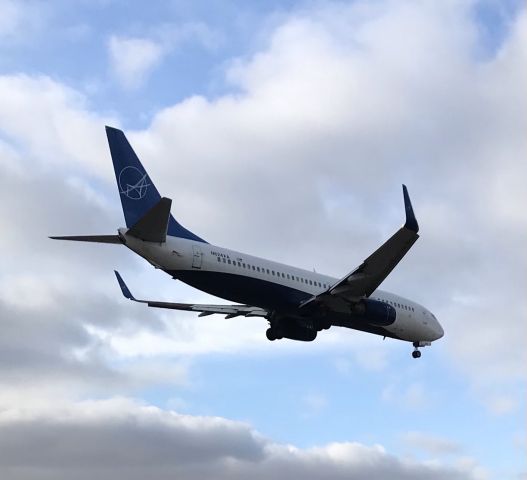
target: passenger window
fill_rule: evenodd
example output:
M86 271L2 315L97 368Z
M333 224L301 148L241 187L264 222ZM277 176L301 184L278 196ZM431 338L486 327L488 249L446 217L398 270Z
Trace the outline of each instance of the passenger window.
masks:
M260 267L257 267L257 271L260 272Z
M275 271L273 269L272 273L273 277L275 275Z
M241 267L241 262L236 263L238 264L238 267Z
M246 268L246 264L244 263L242 263L243 268Z
M226 264L226 259L224 258L222 258L224 264L225 262Z
M252 269L253 271L257 269L255 267L253 264Z
M226 263L231 264L231 260L230 259L226 261L228 262Z
M217 257L218 262L221 262L221 258L219 257Z
M270 274L270 270L268 269L266 269L266 273L269 274Z
M282 274L282 278L285 278L285 274L283 272Z
M286 275L288 280L289 278L290 280L290 275L289 274Z
M312 280L309 280L309 284L312 285L313 285L313 284Z

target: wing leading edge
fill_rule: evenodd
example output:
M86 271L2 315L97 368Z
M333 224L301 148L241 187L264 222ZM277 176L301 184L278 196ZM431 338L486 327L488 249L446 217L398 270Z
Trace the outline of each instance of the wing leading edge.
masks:
M348 303L358 302L362 298L369 297L379 286L406 254L419 237L418 232L419 228L406 186L402 185L406 216L405 224L380 247L364 260L362 264L337 282L324 292L308 300L301 306L302 308L314 303L332 303L336 300L342 300Z
M176 303L168 302L144 300L136 299L131 292L119 273L120 272L114 271L122 292L125 297L135 302L146 304L151 307L188 311L199 312L199 316L205 316L215 314L221 314L227 316L224 318L231 318L239 316L252 317L266 317L271 313L266 310L261 308L248 305L219 305L197 304Z

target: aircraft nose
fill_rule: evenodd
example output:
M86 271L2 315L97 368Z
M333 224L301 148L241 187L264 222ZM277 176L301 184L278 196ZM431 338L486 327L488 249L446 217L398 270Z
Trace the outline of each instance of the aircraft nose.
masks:
M435 327L437 338L438 339L442 338L444 335L444 330L440 323L437 321L436 320L437 324Z
M431 312L430 315L433 319L431 327L432 327L433 333L435 338L433 339L436 340L442 338L444 335L444 330L439 322L435 316Z

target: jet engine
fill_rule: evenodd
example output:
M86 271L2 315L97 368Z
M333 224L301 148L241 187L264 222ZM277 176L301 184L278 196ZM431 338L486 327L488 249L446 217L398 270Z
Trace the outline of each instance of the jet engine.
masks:
M271 327L266 331L266 335L269 340L274 340L284 338L301 341L312 341L316 339L317 335L317 330L311 321L293 317L283 317L278 320L276 319L271 323Z
M369 299L363 299L352 309L352 315L359 320L367 322L369 324L377 326L387 326L393 324L396 319L396 310L389 304L377 300Z

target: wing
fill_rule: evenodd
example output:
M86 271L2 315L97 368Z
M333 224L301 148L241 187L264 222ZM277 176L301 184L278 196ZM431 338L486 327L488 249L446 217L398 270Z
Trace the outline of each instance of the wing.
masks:
M418 232L419 228L408 193L407 188L403 184L403 192L406 215L406 222L400 229L379 248L367 258L363 262L360 266L341 279L324 292L307 300L301 307L314 303L331 304L339 300L348 303L356 303L362 298L370 296L379 286L409 250L419 237Z
M132 294L119 273L114 271L123 294L126 298L139 303L144 303L151 307L200 312L199 317L215 314L222 314L227 316L224 318L231 318L239 316L252 317L266 317L271 313L264 309L247 305L218 305L196 304L177 303L145 300L140 300L135 298Z

